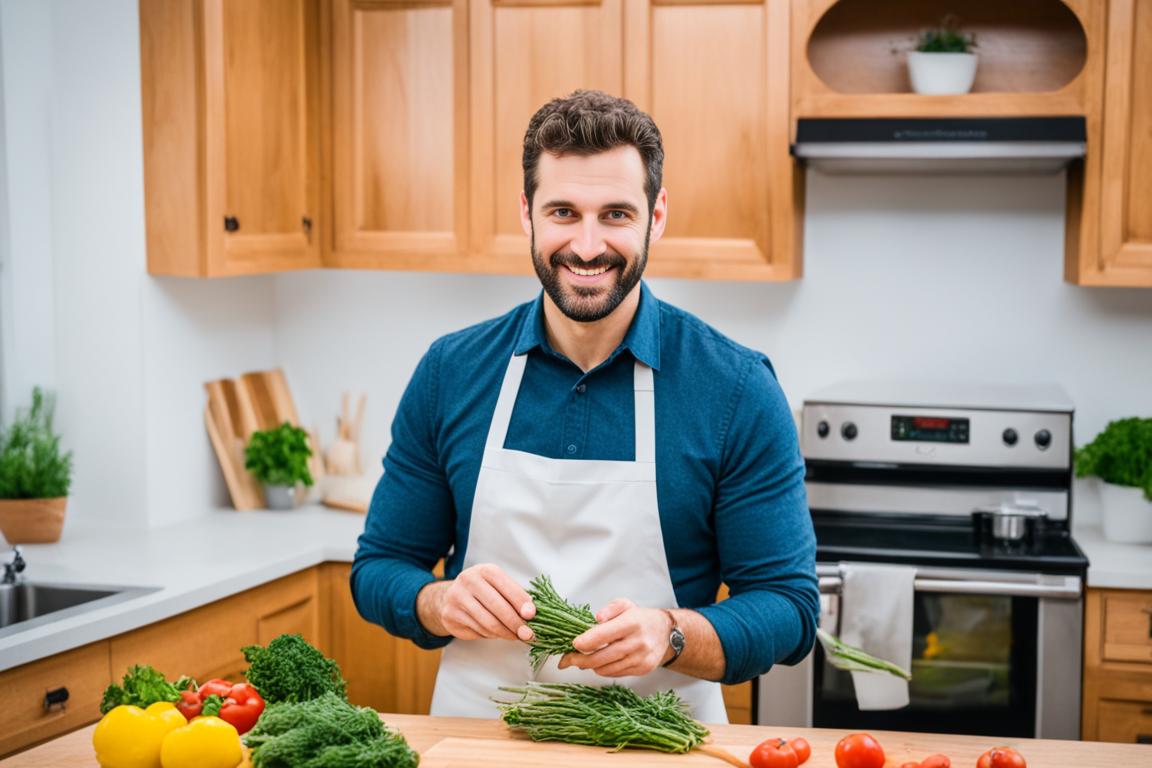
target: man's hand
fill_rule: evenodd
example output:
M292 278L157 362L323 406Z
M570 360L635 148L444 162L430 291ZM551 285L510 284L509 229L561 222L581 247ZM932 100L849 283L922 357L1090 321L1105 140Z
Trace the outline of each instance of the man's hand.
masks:
M420 622L430 633L440 636L451 636L465 640L489 638L530 641L533 635L525 621L534 617L536 609L528 594L497 565L484 563L465 568L454 580L433 582L422 588L417 597L417 612Z
M609 603L596 614L598 625L588 630L573 640L573 646L580 652L566 654L560 659L559 668L571 666L591 670L604 677L643 676L658 668L672 653L669 644L672 622L667 612L661 609L641 608L623 597Z

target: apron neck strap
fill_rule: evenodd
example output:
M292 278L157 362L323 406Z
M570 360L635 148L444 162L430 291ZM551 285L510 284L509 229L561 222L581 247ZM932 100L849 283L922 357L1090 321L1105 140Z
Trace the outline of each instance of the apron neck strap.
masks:
M635 461L639 463L655 463L655 431L654 376L651 368L638 360L634 364L635 440ZM512 355L505 373L487 437L486 448L492 450L502 450L505 444L512 414L527 360L527 354Z

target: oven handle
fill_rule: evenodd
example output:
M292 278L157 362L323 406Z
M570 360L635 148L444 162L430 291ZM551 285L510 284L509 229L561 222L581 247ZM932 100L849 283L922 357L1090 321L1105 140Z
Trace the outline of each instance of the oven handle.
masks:
M1081 599L1081 580L1076 577L1063 577L1061 583L998 582L1000 581L921 578L914 579L914 590L921 592L1011 596L1046 598ZM819 580L820 592L824 594L840 594L844 581L840 576L828 575L820 575Z

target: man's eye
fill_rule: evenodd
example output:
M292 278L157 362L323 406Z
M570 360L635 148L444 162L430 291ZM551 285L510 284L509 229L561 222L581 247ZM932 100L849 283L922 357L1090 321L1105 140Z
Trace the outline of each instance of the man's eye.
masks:
M565 208L558 208L553 211L553 215L558 217L565 218L569 217L572 213L571 209Z
M628 216L626 212L618 210L610 211L607 215L609 219L617 221L622 221L627 220Z

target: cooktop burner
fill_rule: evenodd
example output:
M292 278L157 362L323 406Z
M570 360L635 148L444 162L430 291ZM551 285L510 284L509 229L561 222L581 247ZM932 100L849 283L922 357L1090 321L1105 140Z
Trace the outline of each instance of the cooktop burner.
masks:
M1084 575L1089 562L1066 530L1059 527L1036 529L1031 539L1015 543L992 541L980 536L968 520L961 521L874 515L850 514L812 510L817 542L817 560L823 562L854 561L879 562L944 567L982 568L996 570L1025 570L1053 574Z

